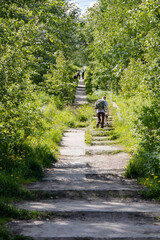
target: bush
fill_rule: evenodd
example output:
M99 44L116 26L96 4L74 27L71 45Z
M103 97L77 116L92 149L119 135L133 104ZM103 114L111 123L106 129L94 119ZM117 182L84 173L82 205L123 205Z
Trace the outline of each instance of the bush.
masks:
M112 97L117 103L121 115L120 119L117 115L117 110L113 111L114 113L114 122L115 132L119 134L119 140L125 147L130 153L131 159L126 169L126 177L133 178L140 178L140 183L145 184L148 188L147 196L153 196L157 198L159 190L159 171L160 167L159 142L160 138L159 121L159 108L158 103L156 99L150 101L147 99L144 100L142 96L137 95L135 99L130 97L129 99L124 99L121 95L121 97ZM144 179L151 179L152 174L158 176L157 181L147 181Z

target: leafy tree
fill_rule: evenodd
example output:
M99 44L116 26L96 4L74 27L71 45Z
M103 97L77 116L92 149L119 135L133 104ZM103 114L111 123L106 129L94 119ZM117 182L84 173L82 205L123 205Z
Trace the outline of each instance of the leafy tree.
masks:
M0 57L0 114L0 133L1 147L5 149L16 149L18 144L27 138L39 125L38 116L41 115L40 107L36 101L39 91L44 91L59 98L65 98L66 101L70 102L72 101L75 88L73 81L72 64L72 54L76 48L75 34L78 23L78 10L75 5L62 0L56 1L31 0L27 1L20 0L8 1L3 0L0 6ZM50 91L45 85L47 76L55 76L50 88L56 91Z
M159 76L160 64L160 52L159 48L160 40L160 23L159 19L160 15L159 0L149 0L145 1L135 0L128 0L124 1L120 0L115 1L107 0L98 0L98 3L93 6L83 17L84 21L84 30L87 44L86 51L88 67L85 80L87 85L88 92L92 92L96 89L101 89L113 91L120 95L128 102L129 109L132 109L131 115L137 116L137 120L129 126L131 132L136 132L136 136L140 139L139 146L135 149L133 145L134 152L134 156L128 168L128 175L133 177L138 176L145 176L154 172L157 175L155 179L159 177L159 148L158 144L160 134L158 116L160 111L159 104L160 99L159 90L159 86L160 80ZM134 105L130 107L138 98L141 101L136 110ZM158 188L153 186L154 191Z

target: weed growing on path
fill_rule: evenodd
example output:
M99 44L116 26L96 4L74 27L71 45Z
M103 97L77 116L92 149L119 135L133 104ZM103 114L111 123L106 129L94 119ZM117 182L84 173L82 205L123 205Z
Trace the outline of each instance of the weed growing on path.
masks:
M93 137L90 130L86 130L85 133L85 140L86 144L91 145L92 145Z

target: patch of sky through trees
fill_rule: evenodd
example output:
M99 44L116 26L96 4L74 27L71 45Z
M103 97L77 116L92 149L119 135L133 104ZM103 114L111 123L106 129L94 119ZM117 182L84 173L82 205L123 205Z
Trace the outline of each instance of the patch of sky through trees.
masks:
M72 0L72 2L76 2L74 3L78 4L79 8L81 9L81 13L83 13L90 7L95 3L98 1L92 0Z

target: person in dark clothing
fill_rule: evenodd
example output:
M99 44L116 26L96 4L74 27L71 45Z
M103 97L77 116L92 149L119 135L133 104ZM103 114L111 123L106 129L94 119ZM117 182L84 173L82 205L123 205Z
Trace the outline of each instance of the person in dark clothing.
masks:
M98 128L101 123L101 128L105 127L104 126L105 112L107 109L107 118L109 114L108 109L108 104L106 100L106 96L103 96L101 101L103 101L103 107L101 108L96 108L97 118L97 122L96 127Z
M84 79L84 74L85 70L83 68L82 73L82 79Z
M78 78L80 79L80 72L78 70L77 77Z
M75 72L74 77L74 79L77 79L77 74Z

